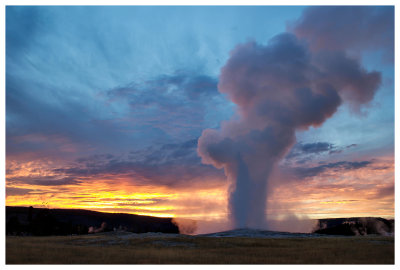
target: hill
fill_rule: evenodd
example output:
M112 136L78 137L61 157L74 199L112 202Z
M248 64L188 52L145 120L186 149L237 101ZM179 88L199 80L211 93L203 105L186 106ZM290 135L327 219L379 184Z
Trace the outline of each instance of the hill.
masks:
M173 223L171 218L162 218L119 213L106 213L87 210L71 209L55 209L24 207L16 207L6 206L6 233L9 235L57 235L80 234L86 234L89 232L112 231L126 231L136 233L154 232L171 233L179 233L178 227Z
M339 235L347 235L351 236L356 235L368 235L372 234L381 235L393 235L394 231L394 220L388 220L383 218L369 217L355 217L351 218L342 218L322 219L318 220L317 225L312 232L320 234Z
M83 234L112 231L123 231L135 233L160 232L163 233L180 233L178 226L173 222L171 218L159 218L155 217L130 214L116 213L106 213L88 210L72 209L55 209L24 207L16 207L6 206L6 235L60 235ZM356 218L344 218L322 219L318 220L317 224L313 231L314 234L336 235L366 235L373 234L389 236L394 234L394 220L389 220L381 218L370 217L364 218L354 217ZM257 230L238 229L236 230L211 234L208 236L229 237L233 236L256 237L311 237L313 234L291 234L283 232L276 232Z

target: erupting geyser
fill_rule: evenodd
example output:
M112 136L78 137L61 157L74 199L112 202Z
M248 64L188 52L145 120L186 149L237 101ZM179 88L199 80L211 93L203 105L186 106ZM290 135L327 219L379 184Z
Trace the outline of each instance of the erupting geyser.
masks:
M291 33L284 33L273 37L266 46L251 42L239 45L232 51L229 59L221 71L218 87L220 92L226 94L229 99L237 105L236 115L229 121L223 122L219 130L211 129L204 130L198 142L198 152L204 163L223 169L231 184L229 202L230 218L235 228L251 227L255 228L266 227L266 197L268 180L275 165L281 160L296 141L295 131L318 126L334 114L341 102L348 102L354 111L359 111L361 105L371 101L381 82L380 72L369 72L362 68L358 59L349 56L343 48L315 49L306 41Z

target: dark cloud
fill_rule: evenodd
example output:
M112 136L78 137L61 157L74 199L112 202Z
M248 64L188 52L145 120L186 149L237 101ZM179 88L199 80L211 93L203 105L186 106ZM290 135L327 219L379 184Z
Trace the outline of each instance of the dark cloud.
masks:
M198 74L192 74L185 72L179 72L172 75L165 75L149 80L142 82L134 82L125 86L112 89L106 93L108 99L111 104L126 104L129 108L130 113L136 116L133 122L137 125L151 126L159 129L168 134L179 134L188 139L188 136L193 137L193 134L199 134L204 126L206 121L212 121L215 126L218 122L216 119L223 117L223 114L216 114L216 112L221 110L220 106L224 102L224 98L217 92L217 79L209 76ZM215 117L211 118L210 114L215 114ZM191 134L186 133L191 130Z
M292 147L292 148L288 155L287 154L286 159L291 159L296 157L301 156L303 157L311 154L316 155L332 151L337 148L333 144L326 142L305 143L300 142L296 144Z
M393 197L395 193L395 189L394 184L379 188L376 193L374 197L374 199L380 198Z
M179 73L170 76L164 75L152 80L149 80L142 83L132 83L123 87L118 87L107 92L108 97L112 100L120 98L128 100L130 105L134 107L140 105L144 106L155 105L165 108L169 108L182 99L193 102L198 102L202 99L219 94L217 90L217 79L215 78L204 75L195 75L183 73Z
M337 162L325 164L313 167L299 167L293 168L291 169L296 178L301 179L318 176L319 175L327 171L346 171L355 170L369 166L372 162L373 161L356 161L352 162L348 161L339 161L341 162Z
M76 179L71 177L49 176L24 176L22 177L8 177L7 179L7 183L20 184L38 185L43 186L55 186L72 185L76 185L80 183L80 181Z
M196 152L197 144L197 140L189 140L182 143L173 143L150 147L140 151L131 151L128 156L124 156L96 155L77 159L72 165L59 168L53 170L54 173L75 179L83 179L80 181L89 181L97 176L107 177L108 176L118 176L130 178L137 184L147 184L173 186L181 186L204 183L211 181L217 182L223 178L222 172L208 165L201 164L201 161Z
M307 40L313 50L352 50L354 51L384 49L387 58L392 62L394 50L394 6L314 6L306 9L298 20L290 24L288 28L301 38Z
M294 160L298 164L303 164L309 161L322 155L326 155L339 154L348 149L357 146L357 144L352 144L344 147L342 146L338 146L328 142L322 142L308 143L298 142L291 148L290 152L286 155L285 160L290 161Z
M49 186L53 186L72 185L76 185L82 182L73 178L68 177L64 177L64 178L52 180L43 180L41 179L33 181L34 182L32 184L36 185Z
M343 150L339 149L337 150L333 150L329 151L329 154L338 154L343 152Z
M317 153L321 152L330 151L333 147L333 145L329 143L325 142L319 142L315 143L312 143L300 144L300 150L306 153Z
M359 145L355 144L349 144L351 145L347 145L346 148L349 148L356 147Z
M110 154L97 154L89 157L84 157L78 158L77 157L76 162L80 163L85 162L89 162L95 160L102 160L104 159L109 160L115 157L114 155Z
M6 187L6 196L14 196L25 195L34 190L31 189L19 188L10 187Z

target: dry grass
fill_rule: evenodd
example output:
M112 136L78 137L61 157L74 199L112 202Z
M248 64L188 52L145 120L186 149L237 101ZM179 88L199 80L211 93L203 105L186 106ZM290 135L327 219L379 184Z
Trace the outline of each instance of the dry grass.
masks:
M166 237L125 238L106 234L102 235L52 237L6 237L6 264L13 264L394 264L394 237L354 237L332 238L294 239L265 239L243 238Z

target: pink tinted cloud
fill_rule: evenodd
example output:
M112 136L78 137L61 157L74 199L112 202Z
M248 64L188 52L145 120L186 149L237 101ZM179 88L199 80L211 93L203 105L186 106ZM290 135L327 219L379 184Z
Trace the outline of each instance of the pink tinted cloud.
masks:
M225 173L231 184L229 201L231 218L236 227L264 226L265 206L268 179L277 162L283 158L296 141L295 134L296 130L307 129L311 126L317 127L334 114L343 101L352 104L357 110L372 99L380 84L380 73L364 71L358 60L349 57L343 53L320 52L316 54L309 50L306 43L290 33L284 33L273 37L266 46L251 42L239 45L231 52L230 57L221 72L218 88L220 92L226 94L237 106L237 114L230 121L224 122L219 130L211 129L204 130L198 144L198 151L203 163L212 165L218 168L224 168Z
M347 50L359 52L365 50L383 50L387 60L393 61L394 45L394 7L388 6L381 7L373 6L316 6L307 8L299 19L291 23L287 27L289 31L293 32L299 37L307 41L312 50L318 50L345 51Z

